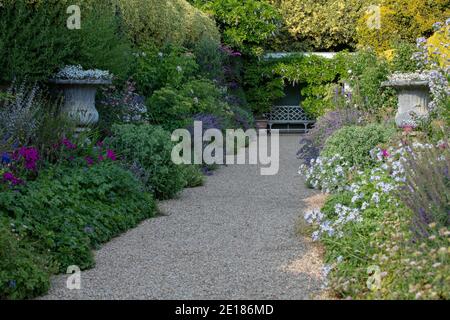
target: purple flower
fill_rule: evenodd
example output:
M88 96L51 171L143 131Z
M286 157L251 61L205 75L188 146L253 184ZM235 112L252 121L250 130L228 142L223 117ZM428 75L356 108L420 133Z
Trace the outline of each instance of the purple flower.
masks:
M87 156L86 155L85 160L88 166L92 166L94 163L94 159L90 158L92 157Z
M14 176L14 174L10 172L7 172L3 174L3 177L4 181L9 182L14 186L17 185L22 184L23 181L20 179Z
M15 161L19 161L21 159L25 160L24 161L24 165L25 169L32 171L35 171L37 168L37 162L39 159L39 155L37 150L33 147L21 147L20 149L13 152L13 156L12 156Z
M423 44L427 42L427 39L424 37L419 37L421 38L417 38L417 45L419 45Z
M115 154L113 150L108 149L106 155L106 157L113 161L117 161L115 160L117 159Z

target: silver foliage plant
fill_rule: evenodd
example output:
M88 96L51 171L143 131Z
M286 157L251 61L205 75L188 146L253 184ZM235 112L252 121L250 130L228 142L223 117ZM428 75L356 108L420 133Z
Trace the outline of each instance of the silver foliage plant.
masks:
M9 145L20 144L26 144L35 134L39 126L39 117L37 117L41 109L41 92L37 84L34 84L30 86L24 82L19 85L14 82L7 91L0 103L0 138L1 146L4 148Z
M109 72L105 70L93 69L85 70L79 65L68 65L61 69L56 75L56 79L69 80L111 80L112 76Z

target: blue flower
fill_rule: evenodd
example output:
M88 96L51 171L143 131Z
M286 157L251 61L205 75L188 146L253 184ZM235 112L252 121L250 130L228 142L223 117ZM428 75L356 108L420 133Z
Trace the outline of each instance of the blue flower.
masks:
M6 153L6 152L2 154L1 161L2 164L7 164L11 163L11 159L8 153Z
M17 287L17 283L16 280L10 280L9 283L9 287L15 289Z

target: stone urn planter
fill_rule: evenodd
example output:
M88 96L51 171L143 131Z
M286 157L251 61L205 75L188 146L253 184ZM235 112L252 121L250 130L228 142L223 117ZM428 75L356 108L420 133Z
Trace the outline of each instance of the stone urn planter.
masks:
M414 79L414 74L405 74L401 75L397 74L388 81L382 83L382 87L391 87L397 90L398 96L398 108L395 119L397 125L401 127L415 124L415 119L422 118L426 118L428 115L428 107L431 100L430 96L429 81L424 78L418 76Z
M99 114L95 106L95 100L97 88L103 85L110 85L112 82L108 72L97 70L91 70L85 71L78 68L79 73L75 74L71 80L68 76L63 78L57 77L62 75L64 70L59 73L55 79L48 80L49 82L55 84L59 90L62 90L64 98L64 103L61 111L76 123L78 132L85 131L92 125L98 122L99 118ZM98 76L95 79L95 72L103 76L103 78Z

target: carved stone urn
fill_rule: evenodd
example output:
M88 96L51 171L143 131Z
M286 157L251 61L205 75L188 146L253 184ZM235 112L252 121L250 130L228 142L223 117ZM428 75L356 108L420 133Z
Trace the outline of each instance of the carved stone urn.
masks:
M97 88L98 86L111 84L112 80L98 79L85 79L81 80L77 79L53 79L49 81L55 84L63 91L64 99L64 103L62 108L62 112L66 113L71 120L75 121L79 131L84 131L90 126L98 122L99 116L95 106L95 100Z
M400 79L396 80L390 79L392 80L381 83L383 87L391 87L397 90L398 96L398 108L395 119L397 125L401 127L414 124L416 118L423 118L428 116L428 106L431 100L430 95L429 82L426 80L416 79L418 80L404 80Z

